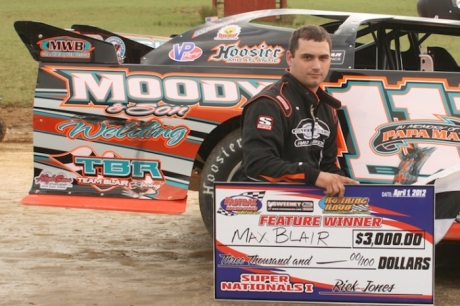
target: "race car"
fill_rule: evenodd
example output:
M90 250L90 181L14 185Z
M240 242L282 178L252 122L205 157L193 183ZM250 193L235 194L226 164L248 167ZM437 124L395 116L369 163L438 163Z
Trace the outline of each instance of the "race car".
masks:
M329 93L343 102L339 113L338 162L347 175L364 184L413 184L459 164L460 122L460 47L460 22L447 19L347 12L295 9L275 9L249 12L223 18L202 25L166 40L154 47L96 27L76 25L66 30L35 21L17 21L13 26L39 66L35 93L33 122L34 140L34 178L30 192L21 202L29 204L172 213L183 213L191 178L200 175L198 191L203 221L209 231L213 228L214 182L236 180L241 166L240 114L245 103L263 88L279 79L287 67L285 56L292 27L283 22L289 15L305 22L321 24L330 34L333 43L331 71L323 87ZM460 239L460 225L454 224L444 239ZM275 21L267 21L267 17L274 17Z

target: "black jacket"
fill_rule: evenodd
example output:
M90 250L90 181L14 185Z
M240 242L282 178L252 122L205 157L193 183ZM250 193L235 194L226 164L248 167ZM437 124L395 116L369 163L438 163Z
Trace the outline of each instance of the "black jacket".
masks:
M311 92L290 74L286 73L279 81L268 87L250 100L243 109L242 120L243 167L241 180L280 182L303 182L309 185L314 185L318 176L321 171L345 175L341 169L337 167L337 148L336 141L338 121L336 111L342 105L339 101L320 89L315 93Z

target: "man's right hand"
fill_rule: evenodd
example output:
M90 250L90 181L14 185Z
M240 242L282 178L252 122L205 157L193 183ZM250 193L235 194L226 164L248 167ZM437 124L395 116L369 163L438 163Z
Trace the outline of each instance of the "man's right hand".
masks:
M345 189L344 184L359 184L359 182L349 178L336 174L324 172L320 172L320 173L315 183L316 186L323 188L326 196L336 196L340 198L344 197Z

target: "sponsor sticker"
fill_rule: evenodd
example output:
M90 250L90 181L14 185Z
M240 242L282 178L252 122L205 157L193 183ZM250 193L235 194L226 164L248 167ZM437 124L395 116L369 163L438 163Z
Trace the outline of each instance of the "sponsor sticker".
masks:
M65 36L61 36L57 37L49 38L39 41L38 44L41 50L40 56L46 58L62 58L85 59L89 59L91 56L91 52L94 48L91 43L85 40L77 38Z
M56 173L50 172L43 170L38 176L34 177L34 181L41 189L64 190L68 188L72 188L74 179L68 176L66 172L60 173Z
M274 200L271 200L267 201L267 211L272 212L313 212L314 208L314 204L313 201L290 201Z
M120 38L116 36L112 36L104 40L107 42L113 44L116 51L116 53L119 64L121 64L123 63L125 58L126 48L124 41Z
M319 205L322 210L324 214L370 214L369 205L368 207L369 201L369 197L345 197L341 198L333 197L325 197L320 200Z
M324 147L324 143L329 138L330 132L328 125L324 121L320 120L316 120L315 125L311 118L307 118L300 121L295 129L292 130L292 133L296 135L297 139L294 144L297 147L304 147L313 146Z
M265 192L261 191L248 191L250 192L245 192L235 195L229 196L225 198L220 202L220 206L216 213L227 216L244 215L255 215L260 214L260 210L262 207L262 202Z
M169 52L169 56L172 60L180 62L188 62L193 61L197 59L203 54L203 50L191 42L185 42L181 44L175 44L173 45L173 49Z
M240 27L236 25L227 25L219 30L216 37L213 39L218 40L235 40L239 39L239 35L241 31L241 27Z
M278 46L272 46L264 42L258 45L251 46L245 45L240 47L240 40L232 44L221 44L211 49L216 52L209 57L208 61L222 61L226 63L236 63L234 64L242 63L265 64L279 64L285 51L284 47Z
M75 174L75 182L81 186L90 186L94 188L99 192L107 192L119 188L123 188L122 194L129 197L138 198L155 198L163 185L165 179L161 169L161 162L157 160L139 159L125 158L112 151L105 151L102 155L98 155L91 147L82 146L65 153L56 155L50 155L50 158L55 161L63 167Z
M268 130L272 130L273 124L273 120L275 120L271 117L265 116L260 115L262 116L259 116L257 126L258 129Z
M331 64L343 64L345 55L345 51L343 50L332 50L331 55Z

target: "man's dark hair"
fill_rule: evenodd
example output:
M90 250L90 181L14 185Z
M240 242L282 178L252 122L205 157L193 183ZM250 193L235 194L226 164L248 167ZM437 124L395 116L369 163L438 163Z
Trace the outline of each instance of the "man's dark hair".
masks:
M289 49L290 53L294 56L296 51L299 46L299 39L312 40L318 42L327 41L331 50L332 44L329 34L323 27L315 25L304 25L293 32L290 39L289 44Z

